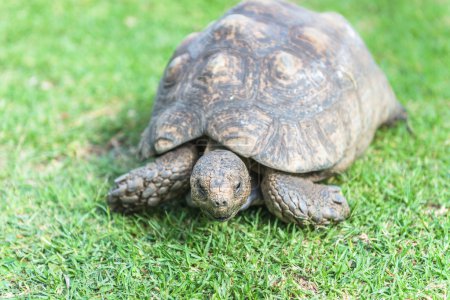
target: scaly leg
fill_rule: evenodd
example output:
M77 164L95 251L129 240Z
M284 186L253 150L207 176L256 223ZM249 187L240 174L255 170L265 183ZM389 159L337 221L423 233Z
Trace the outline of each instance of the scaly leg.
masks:
M194 165L198 157L197 148L191 144L187 144L174 150L168 152L158 157L152 162L143 167L135 169L119 177L115 181L115 187L111 189L108 195L108 203L113 210L126 211L135 211L142 210L143 208L156 206L163 202L171 200L183 196L189 189L190 176Z
M278 171L268 170L263 179L262 186L262 191L265 202L269 210L284 222L300 224L300 225L313 224L326 224L341 221L348 217L350 211L346 200L342 195L339 187L316 184L309 180L296 175L288 174Z

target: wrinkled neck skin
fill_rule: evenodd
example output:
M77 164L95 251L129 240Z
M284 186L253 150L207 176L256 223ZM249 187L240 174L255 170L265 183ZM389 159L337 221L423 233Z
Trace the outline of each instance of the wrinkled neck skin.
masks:
M191 188L191 195L192 203L203 211L207 215L213 219L219 221L227 221L238 213L243 208L249 205L248 200L251 193L251 180L248 169L244 161L231 151L223 149L212 148L208 149L204 155L198 161L194 167L190 180Z

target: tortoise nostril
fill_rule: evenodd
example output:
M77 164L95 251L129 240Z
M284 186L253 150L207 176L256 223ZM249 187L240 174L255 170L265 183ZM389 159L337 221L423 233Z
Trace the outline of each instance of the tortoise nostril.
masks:
M223 206L227 206L228 204L229 203L225 200L215 200L214 203L217 207Z

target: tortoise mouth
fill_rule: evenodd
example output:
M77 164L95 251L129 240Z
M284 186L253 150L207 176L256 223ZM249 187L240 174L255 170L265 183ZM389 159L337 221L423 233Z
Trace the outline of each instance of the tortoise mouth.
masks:
M227 215L229 216L218 217L214 217L213 216L214 220L221 222L224 222L232 218L233 215Z
M233 213L225 215L215 215L211 212L207 211L205 211L206 215L210 218L214 220L214 221L223 222L227 221L233 217L236 213Z

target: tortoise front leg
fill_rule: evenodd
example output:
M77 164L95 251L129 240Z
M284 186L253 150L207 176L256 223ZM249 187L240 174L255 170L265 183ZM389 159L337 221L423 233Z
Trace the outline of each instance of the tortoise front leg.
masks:
M198 158L198 153L196 147L190 143L168 152L158 157L152 162L143 167L135 169L119 177L115 181L115 187L111 189L108 195L108 203L113 210L126 211L135 211L142 210L143 208L156 206L163 202L178 198L185 194L189 189L189 181L193 166Z
M348 204L339 187L316 184L306 179L299 176L272 170L268 170L263 179L262 184L262 192L266 205L271 212L285 222L290 223L295 223L300 225L313 224L326 224L341 221L348 217L350 211Z

